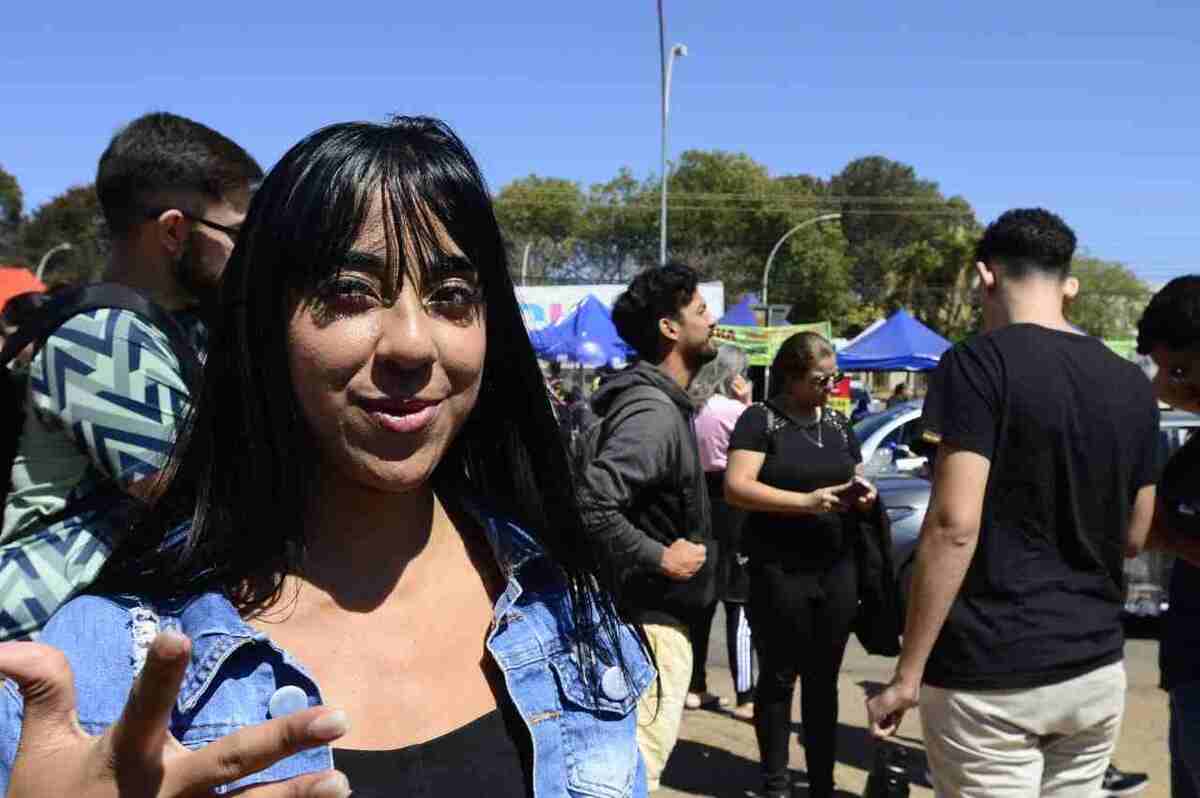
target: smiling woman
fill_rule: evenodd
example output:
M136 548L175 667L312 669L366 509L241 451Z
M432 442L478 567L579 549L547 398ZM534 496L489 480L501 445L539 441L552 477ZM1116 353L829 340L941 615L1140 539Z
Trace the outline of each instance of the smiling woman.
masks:
M643 795L646 777L635 742L634 706L653 673L635 631L621 622L591 560L568 466L515 298L488 193L471 155L443 124L426 118L398 118L391 125L343 124L319 130L292 148L267 176L250 207L222 285L221 320L213 338L202 391L168 468L160 497L119 545L87 595L70 602L48 623L41 643L0 648L0 671L11 677L0 696L0 786L13 795L116 796L139 784L138 795L188 795L219 786L257 796L409 794L558 795Z

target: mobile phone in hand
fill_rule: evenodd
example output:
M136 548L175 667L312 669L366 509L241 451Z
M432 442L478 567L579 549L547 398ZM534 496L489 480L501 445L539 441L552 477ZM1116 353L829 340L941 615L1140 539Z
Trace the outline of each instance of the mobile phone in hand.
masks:
M870 494L871 490L870 486L864 481L856 479L842 492L842 495L847 502L853 502Z

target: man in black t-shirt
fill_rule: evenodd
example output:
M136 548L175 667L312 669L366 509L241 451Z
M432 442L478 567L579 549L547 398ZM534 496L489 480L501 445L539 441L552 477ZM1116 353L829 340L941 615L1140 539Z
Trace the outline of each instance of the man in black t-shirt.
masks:
M1200 798L1200 436L1194 436L1168 461L1158 488L1158 500L1147 547L1177 555L1170 578L1169 607L1163 625L1160 646L1160 666L1163 686L1170 694L1171 795L1175 798ZM1174 279L1153 297L1138 324L1138 353L1151 356L1157 368L1153 386L1159 399L1177 409L1200 414L1200 275L1191 275Z
M1091 798L1099 793L1124 710L1125 679L1121 622L1124 555L1141 549L1153 514L1158 415L1151 385L1137 367L1113 354L1098 340L1080 334L1065 320L1062 303L1079 289L1068 273L1076 238L1059 217L1041 209L1008 211L985 231L975 255L986 332L948 350L933 376L923 415L926 428L940 437L931 504L922 528L902 652L892 684L867 704L876 735L893 734L904 712L920 702L924 739L937 792L956 796L1034 795Z

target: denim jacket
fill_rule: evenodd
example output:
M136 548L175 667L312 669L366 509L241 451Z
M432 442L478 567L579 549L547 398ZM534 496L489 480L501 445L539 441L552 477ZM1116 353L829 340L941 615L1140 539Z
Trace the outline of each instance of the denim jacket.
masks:
M637 699L655 674L633 630L621 625L619 646L631 677L627 681L610 650L573 644L574 625L567 591L560 572L522 530L499 519L483 517L483 523L508 585L497 601L486 645L503 675L509 696L524 720L532 742L534 796L596 796L607 798L647 795L644 767L635 739ZM195 749L242 728L271 718L272 697L297 693L286 686L300 687L312 707L323 703L320 689L301 663L242 620L233 606L218 593L208 593L171 604L152 603L133 596L82 596L65 604L48 623L39 641L63 649L73 669L80 725L95 736L119 719L134 677L144 662L149 643L159 629L172 628L192 638L192 654L171 719L171 731L184 746ZM17 687L9 680L0 691L0 794L5 794L20 734L23 704ZM331 747L325 745L298 753L262 771L217 789L222 794L251 784L274 781L333 767Z

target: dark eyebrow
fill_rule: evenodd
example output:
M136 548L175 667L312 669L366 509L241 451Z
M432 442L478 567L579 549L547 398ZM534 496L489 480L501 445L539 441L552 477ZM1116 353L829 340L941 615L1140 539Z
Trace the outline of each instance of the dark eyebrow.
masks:
M477 268L464 256L446 254L437 258L431 266L430 273L445 275L477 274Z
M349 250L343 258L343 269L348 270L362 271L380 275L386 274L387 268L386 260L382 256L359 250Z

